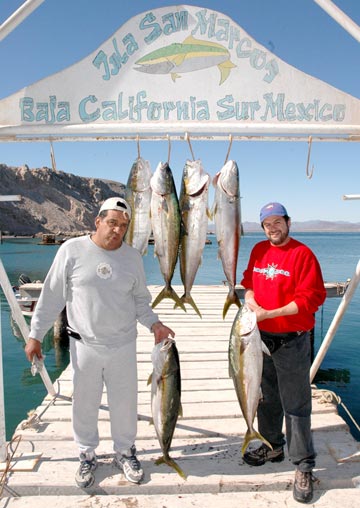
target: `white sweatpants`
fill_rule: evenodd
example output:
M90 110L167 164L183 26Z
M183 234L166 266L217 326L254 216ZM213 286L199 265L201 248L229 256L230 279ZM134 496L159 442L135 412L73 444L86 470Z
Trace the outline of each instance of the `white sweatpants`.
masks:
M137 377L136 344L135 340L118 348L99 346L94 347L86 345L81 341L70 338L70 347L71 363L73 371L73 397L72 416L74 439L79 448L79 453L92 453L99 444L98 419L104 383L106 387L110 418L111 432L115 452L126 453L134 443L137 431Z

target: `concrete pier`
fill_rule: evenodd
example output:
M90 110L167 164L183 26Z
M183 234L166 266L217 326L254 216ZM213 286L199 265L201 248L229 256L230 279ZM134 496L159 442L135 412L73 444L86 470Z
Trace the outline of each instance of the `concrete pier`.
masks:
M191 508L247 507L300 506L292 497L294 469L287 456L284 462L255 468L242 463L241 446L246 429L232 381L229 377L227 352L230 330L237 308L231 308L226 318L222 320L222 310L227 292L226 286L194 286L192 295L202 314L202 320L189 306L186 313L179 309L174 310L172 300L163 301L155 310L163 322L174 329L181 363L183 417L178 419L170 453L187 475L187 480L183 480L174 470L165 465L155 466L155 461L161 454L154 427L149 423L151 417L149 375L152 371L151 356L153 337L144 327L139 326L138 347L139 402L138 409L138 436L136 444L145 474L144 482L140 485L129 484L113 463L113 454L106 394L104 391L99 418L100 445L97 450L99 464L94 485L86 490L77 488L74 477L78 464L77 449L73 442L71 422L71 405L72 385L70 368L66 369L55 384L58 395L55 400L46 398L29 419L20 423L14 435L12 446L16 450L10 464L2 464L4 475L0 507L92 507ZM360 492L360 443L353 438L346 424L338 414L336 405L328 400L325 392L314 387L312 423L317 456L315 491L311 506L352 508L358 504ZM162 287L150 286L151 293L155 297ZM173 288L181 295L182 287Z

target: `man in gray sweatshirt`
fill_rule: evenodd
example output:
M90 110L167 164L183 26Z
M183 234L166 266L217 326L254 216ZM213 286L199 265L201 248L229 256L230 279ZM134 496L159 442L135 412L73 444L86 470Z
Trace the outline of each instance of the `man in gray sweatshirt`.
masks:
M95 450L99 443L98 415L104 384L107 392L111 430L115 455L115 462L130 482L139 483L143 477L143 471L136 455L135 440L137 432L137 374L136 351L137 321L154 333L155 345L169 336L174 337L174 332L160 321L151 308L151 296L147 287L142 257L138 251L122 241L131 219L131 207L122 197L112 197L104 202L95 221L96 230L94 234L68 240L60 247L44 282L43 288L32 319L29 339L25 348L25 354L31 363L34 357L42 359L41 343L46 332L50 329L59 313L66 305L70 343L70 354L73 373L73 402L72 417L74 437L79 449L80 465L76 473L75 479L79 487L85 488L92 485L97 464Z

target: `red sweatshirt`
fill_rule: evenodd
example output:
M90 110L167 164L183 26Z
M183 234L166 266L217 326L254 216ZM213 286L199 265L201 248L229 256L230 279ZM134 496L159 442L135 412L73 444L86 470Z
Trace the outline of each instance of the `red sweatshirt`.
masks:
M270 310L282 307L293 301L297 304L299 312L293 315L264 320L258 323L260 330L276 333L284 333L298 331L306 331L313 328L315 321L314 314L326 299L326 292L319 263L311 250L305 245L292 238L285 246L272 246L270 242L266 240L255 245L251 253L247 268L244 272L241 284L247 289L253 289L256 302L266 310Z

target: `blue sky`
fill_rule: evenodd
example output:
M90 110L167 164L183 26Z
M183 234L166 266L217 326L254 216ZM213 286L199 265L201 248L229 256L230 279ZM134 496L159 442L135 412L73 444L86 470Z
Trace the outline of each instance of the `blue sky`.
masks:
M316 219L360 222L360 200L343 201L343 194L360 194L360 144L352 142L313 143L311 157L315 172L312 179L306 178L306 166L308 147L306 142L237 142L232 143L230 158L236 160L240 173L243 221L257 221L260 207L270 201L279 201L285 204L294 222ZM168 5L176 5L176 2L156 0L125 2L118 0L46 0L31 15L0 43L0 99L16 92L20 89L79 61L95 50L127 21L139 13ZM355 97L360 99L360 74L359 70L360 44L312 0L235 0L231 1L197 0L186 4L213 9L228 15L261 45L289 64ZM54 143L57 169L81 176L112 179L126 183L131 166L137 155L136 142ZM0 143L0 162L10 166L51 167L49 143ZM205 169L212 177L222 168L228 149L228 143L219 141L192 141L194 156L202 160ZM170 163L179 191L182 171L187 158L192 158L187 142L172 142ZM141 155L150 161L153 172L159 161L167 160L168 146L167 141L145 142L141 142ZM335 0L336 5L360 25L360 3L356 0ZM24 2L19 0L0 0L0 25ZM213 193L212 189L208 202L212 205Z

